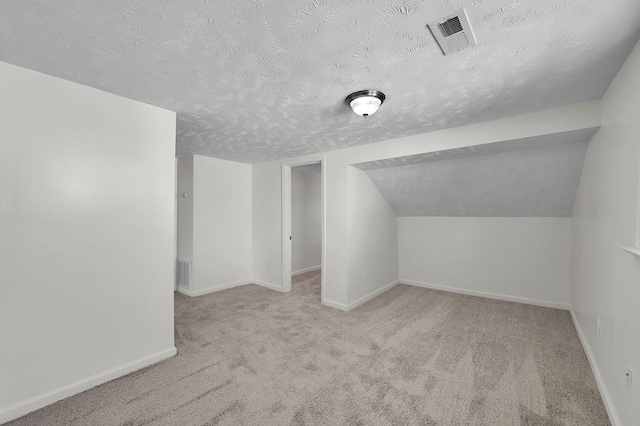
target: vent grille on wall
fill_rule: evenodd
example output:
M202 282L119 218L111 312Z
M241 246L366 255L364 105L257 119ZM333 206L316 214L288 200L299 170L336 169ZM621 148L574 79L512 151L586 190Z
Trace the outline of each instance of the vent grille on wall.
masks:
M445 17L439 21L430 23L428 25L431 31L441 48L444 54L447 55L469 47L475 46L477 42L471 26L465 9L461 11Z
M191 262L185 260L177 259L176 276L178 286L188 289L191 289Z

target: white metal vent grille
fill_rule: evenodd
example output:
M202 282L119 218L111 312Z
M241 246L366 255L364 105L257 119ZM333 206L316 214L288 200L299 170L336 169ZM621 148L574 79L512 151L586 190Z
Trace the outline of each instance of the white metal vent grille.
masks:
M458 16L455 16L454 18L446 20L445 22L438 24L439 29L444 37L448 37L460 32L464 30L463 29Z
M176 275L177 285L184 288L189 289L191 288L191 261L177 259Z
M427 24L442 50L445 55L451 54L463 49L477 45L475 36L472 29L465 8L459 12L445 17L438 21Z

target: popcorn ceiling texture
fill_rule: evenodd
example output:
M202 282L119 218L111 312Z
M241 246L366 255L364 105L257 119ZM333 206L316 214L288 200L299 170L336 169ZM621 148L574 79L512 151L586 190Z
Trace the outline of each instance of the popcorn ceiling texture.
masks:
M398 216L537 217L571 217L588 143L598 128L592 128L488 144L408 156L353 165L366 171L368 175Z
M640 3L636 0L463 0L459 1L317 0L239 0L217 1L195 0L40 0L36 1L8 0L0 1L0 56L1 60L178 112L177 153L192 153L252 163L299 156L507 116L601 97L640 35ZM479 46L444 57L425 24L457 11L466 6ZM342 100L351 92L366 88L380 89L388 96L378 113L364 120L352 113Z
M360 163L352 164L355 167L365 171L424 163L443 160L450 160L459 158L474 157L493 154L510 152L561 145L576 142L588 142L599 128L590 128L531 137L522 138L511 140L444 150L391 158Z

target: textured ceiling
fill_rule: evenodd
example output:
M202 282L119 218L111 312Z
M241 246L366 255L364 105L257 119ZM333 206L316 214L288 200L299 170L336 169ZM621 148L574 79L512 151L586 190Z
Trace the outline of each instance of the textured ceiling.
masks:
M333 0L110 0L4 0L0 2L0 60L30 68L178 112L177 152L193 153L246 162L258 162L291 157L431 131L600 97L638 38L640 27L640 2L633 0L464 0L449 1ZM425 24L466 6L479 46L444 57ZM355 116L342 101L351 91L372 87L384 91L388 98L377 114L365 119Z
M588 142L597 129L594 128L443 151L354 165L366 171L398 216L433 216L564 217L571 216Z

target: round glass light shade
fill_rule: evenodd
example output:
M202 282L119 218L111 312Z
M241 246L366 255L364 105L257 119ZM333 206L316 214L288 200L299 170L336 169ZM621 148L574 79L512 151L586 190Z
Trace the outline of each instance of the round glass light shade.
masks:
M381 92L377 90L360 90L362 91L355 92L349 95L346 99L346 101L357 115L364 117L366 117L376 112L385 99L385 95Z
M350 103L351 108L356 114L361 116L366 117L376 112L381 104L381 100L379 98L372 96L363 96L352 100Z

